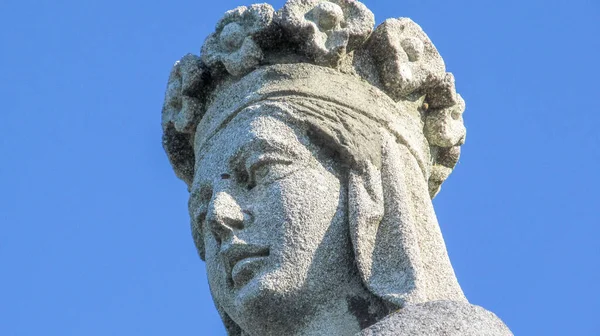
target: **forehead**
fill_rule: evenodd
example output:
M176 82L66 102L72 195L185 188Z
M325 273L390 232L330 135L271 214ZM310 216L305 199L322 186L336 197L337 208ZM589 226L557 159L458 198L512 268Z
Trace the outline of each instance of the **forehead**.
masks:
M303 136L299 126L282 116L281 111L272 106L256 105L244 109L239 113L221 129L205 142L194 144L196 161L196 168L194 184L202 180L211 179L227 171L232 160L243 151L259 151L267 149L278 149L284 151L297 151L299 147L303 147L306 140Z

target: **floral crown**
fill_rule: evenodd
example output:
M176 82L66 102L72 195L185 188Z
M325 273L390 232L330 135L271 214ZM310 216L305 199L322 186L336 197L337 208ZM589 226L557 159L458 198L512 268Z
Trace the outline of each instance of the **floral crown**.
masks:
M457 163L466 134L462 116L465 106L464 101L456 92L453 74L445 72L444 61L431 41L419 26L408 18L389 19L374 29L375 21L373 13L361 2L353 0L288 0L282 9L275 11L269 3L244 6L228 11L216 26L216 31L207 37L199 56L188 54L175 64L170 75L163 110L163 144L178 176L190 185L194 167L192 142L196 126L206 111L208 97L221 82L239 79L261 66L283 63L308 63L331 68L363 79L384 92L395 101L408 101L416 103L419 109L424 134L430 146L432 161L431 175L429 179L430 195L434 197Z

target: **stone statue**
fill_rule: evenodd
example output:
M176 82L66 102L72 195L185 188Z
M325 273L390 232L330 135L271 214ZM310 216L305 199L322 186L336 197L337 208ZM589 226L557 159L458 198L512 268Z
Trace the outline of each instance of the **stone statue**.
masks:
M266 3L228 11L205 42L200 56L187 55L175 64L170 76L162 115L163 145L178 177L188 185L192 234L200 256L206 261L210 290L229 335L512 335L495 315L467 302L452 269L431 201L456 164L466 136L462 116L465 106L436 48L418 25L406 18L389 19L374 30L374 14L360 2L354 0L290 0L278 12Z

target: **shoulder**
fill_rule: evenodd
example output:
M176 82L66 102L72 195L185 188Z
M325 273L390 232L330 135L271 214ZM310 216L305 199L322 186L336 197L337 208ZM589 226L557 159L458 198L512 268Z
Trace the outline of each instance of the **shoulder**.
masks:
M407 306L357 334L357 336L408 336L431 335L458 336L509 336L513 335L505 324L494 314L481 307L464 302L448 301L433 301L424 303Z

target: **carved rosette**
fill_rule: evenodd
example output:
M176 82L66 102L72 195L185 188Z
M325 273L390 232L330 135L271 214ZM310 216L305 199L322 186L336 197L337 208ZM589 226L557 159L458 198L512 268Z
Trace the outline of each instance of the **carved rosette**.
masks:
M446 72L444 61L431 41L419 26L408 18L388 19L374 30L374 15L365 5L355 0L289 0L277 13L268 3L238 7L225 13L224 17L217 23L215 32L208 36L201 50L201 56L187 55L173 67L169 81L163 111L163 128L165 132L165 146L173 164L190 172L194 165L177 152L193 153L189 144L194 135L195 127L204 112L204 96L221 81L246 75L260 65L271 65L280 62L307 62L336 69L358 76L382 90L395 101L422 102L421 117L423 132L429 143L431 156L430 193L433 198L455 166L460 156L460 146L465 142L466 132L462 117L465 105L461 97L457 94L453 75ZM356 52L354 57L345 57L352 52Z
M202 88L208 75L208 70L202 63L199 57L191 54L187 54L181 60L176 62L171 71L169 78L162 112L163 128L167 127L171 123L178 132L187 133L192 133L195 125L201 116L203 109L203 103L201 97Z
M202 48L202 59L209 67L214 67L221 63L224 66L228 73L234 76L240 76L245 74L254 69L264 59L264 53L261 47L261 42L269 38L264 38L274 27L272 23L275 12L273 8L267 4L256 4L248 7L242 6L226 12L223 18L216 24L216 31L207 38Z
M465 143L466 137L466 130L462 115L465 109L465 103L461 96L457 94L455 96L457 103L448 107L429 110L425 118L424 133L432 149L433 164L429 183L430 195L433 197L439 192L441 185L448 177L456 165L459 159L461 151L461 146Z
M367 47L373 59L378 72L382 87L390 97L397 101L417 99L421 96L424 101L424 107L422 111L422 118L424 125L424 133L431 147L432 161L432 168L429 183L430 194L433 198L439 191L441 184L450 174L458 161L460 154L460 146L464 143L466 135L462 114L465 108L464 102L456 92L454 78L451 73L446 73L444 61L431 41L419 26L408 18L387 19L376 29L370 38Z
M464 100L457 94L458 103L449 107L434 110L430 110L425 119L425 127L424 132L430 144L436 146L447 148L463 144L466 136L466 130L463 119L462 114L465 108Z
M360 46L371 34L375 22L373 13L360 2L352 0L333 0L329 1L313 0L289 0L279 13L278 22L291 39L300 44L302 51L318 65L337 67L341 59L349 52Z
M190 185L194 167L194 154L191 142L198 122L204 113L204 100L207 82L211 79L209 69L204 65L198 56L188 54L174 64L169 77L162 113L163 141L163 146L178 177Z
M388 94L397 101L407 97L411 94L430 86L436 79L445 77L445 66L442 58L433 44L419 26L407 17L397 19L389 19L377 27L370 40L369 48L377 66L383 84Z

